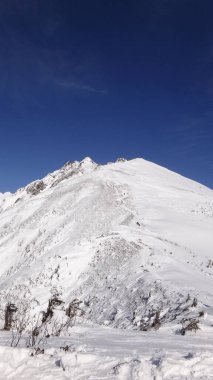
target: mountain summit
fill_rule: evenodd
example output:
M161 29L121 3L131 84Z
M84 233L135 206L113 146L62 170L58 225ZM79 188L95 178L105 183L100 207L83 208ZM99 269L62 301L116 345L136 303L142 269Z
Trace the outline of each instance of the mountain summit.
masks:
M18 305L26 301L32 313L46 309L51 294L57 292L67 307L73 300L77 300L84 321L124 328L148 330L168 322L179 323L185 318L195 318L208 312L211 317L213 269L213 192L206 187L141 158L128 161L121 159L102 167L87 157L81 161L68 162L61 169L57 170L40 180L35 181L13 194L8 193L0 195L0 288L2 319L5 305L10 302Z

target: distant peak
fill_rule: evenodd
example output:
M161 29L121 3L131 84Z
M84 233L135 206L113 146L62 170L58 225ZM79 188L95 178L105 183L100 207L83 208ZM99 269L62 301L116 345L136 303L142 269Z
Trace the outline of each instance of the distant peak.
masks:
M79 163L90 163L95 164L95 163L91 158L87 156L88 157L86 157Z

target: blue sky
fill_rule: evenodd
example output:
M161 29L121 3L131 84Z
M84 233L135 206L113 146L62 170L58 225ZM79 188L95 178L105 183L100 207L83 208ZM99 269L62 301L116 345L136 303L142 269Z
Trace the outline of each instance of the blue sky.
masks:
M0 4L0 191L12 191L56 169L69 160L79 160L88 155L101 164L121 156L128 158L143 157L205 184L213 188L213 126L213 25L212 20L213 0L129 0L76 1L68 0L11 0Z

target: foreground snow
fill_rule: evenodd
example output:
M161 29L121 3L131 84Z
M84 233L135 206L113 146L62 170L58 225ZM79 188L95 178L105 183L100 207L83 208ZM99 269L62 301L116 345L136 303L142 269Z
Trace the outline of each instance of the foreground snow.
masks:
M74 326L70 337L50 338L43 354L35 356L30 356L32 351L22 348L12 348L2 346L9 343L9 333L1 334L0 343L0 379L35 380L69 379L76 380L96 380L100 379L111 380L115 379L120 380L166 380L213 379L213 334L208 330L185 336L174 336L168 327L156 332L134 332L100 327ZM69 345L69 351L65 352L60 348Z

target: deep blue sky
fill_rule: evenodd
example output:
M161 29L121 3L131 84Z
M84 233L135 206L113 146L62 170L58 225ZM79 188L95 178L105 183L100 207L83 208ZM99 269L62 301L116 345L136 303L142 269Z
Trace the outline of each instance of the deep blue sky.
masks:
M0 2L0 191L12 191L56 169L69 160L81 159L86 155L101 163L113 160L120 156L128 158L143 157L205 184L213 188L213 21L213 0L95 0L11 0Z

